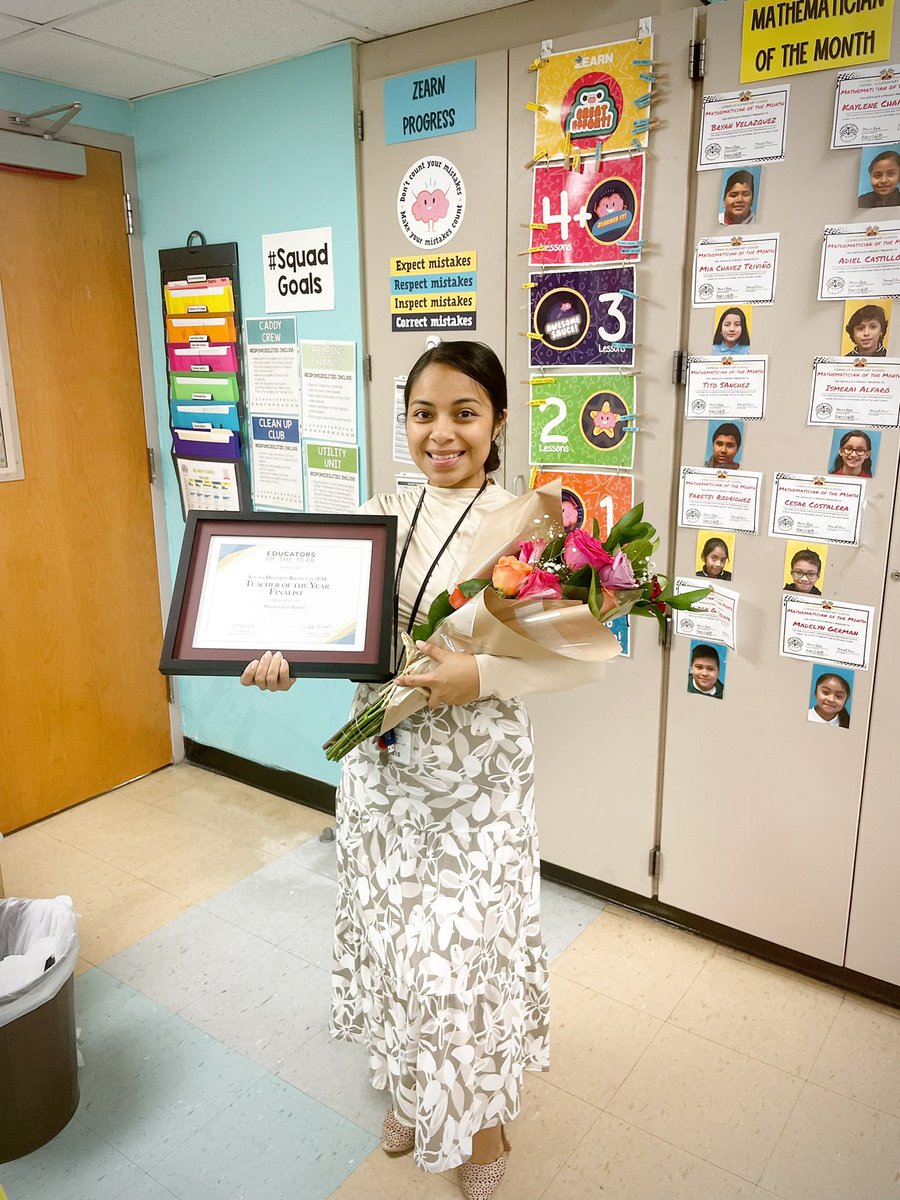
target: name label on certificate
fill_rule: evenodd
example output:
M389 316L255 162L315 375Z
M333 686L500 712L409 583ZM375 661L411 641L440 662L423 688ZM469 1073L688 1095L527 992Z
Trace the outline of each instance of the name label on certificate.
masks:
M711 528L753 533L758 530L760 494L762 475L756 472L733 471L729 473L710 468L683 467L681 471L679 494L679 526Z
M784 160L789 92L789 84L704 96L697 170L730 169L752 164Z
M693 611L673 610L675 621L674 633L695 639L723 644L733 650L737 650L737 613L739 593L713 583L711 592L705 599L695 602ZM709 581L705 579L675 577L674 592L678 594L708 585Z
M843 477L777 473L774 480L769 531L771 536L848 545L859 545L865 486L865 480Z
M779 234L765 235L736 235L732 237L704 238L699 241L695 252L693 268L693 307L714 307L726 303L772 304L774 300L776 281Z
M851 668L868 669L875 611L873 607L784 594L782 602L781 639L780 652L782 656L830 663Z
M876 358L835 358L821 357L814 360L812 387L808 425L858 426L897 428L900 424L900 359Z
M765 414L768 357L764 356L714 357L688 357L685 415L688 419L740 418L747 420L760 420Z
M821 258L818 299L826 300L862 297L875 299L900 296L900 221L880 221L876 223L863 223L826 227Z
M891 65L846 72L838 75L831 142L831 149L861 146L890 144L900 141L900 89L898 85L900 65Z

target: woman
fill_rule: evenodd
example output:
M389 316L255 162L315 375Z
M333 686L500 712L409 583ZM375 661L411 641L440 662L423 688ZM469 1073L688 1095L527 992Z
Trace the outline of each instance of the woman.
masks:
M815 694L815 704L808 710L808 721L827 724L834 727L849 728L850 716L845 707L851 695L850 684L844 676L834 673L820 675L816 683Z
M872 442L868 434L859 430L851 430L844 434L840 440L837 454L832 464L830 474L871 478L873 468L871 455L872 451Z
M337 800L338 893L331 1029L335 1037L367 1046L373 1085L391 1095L381 1145L389 1154L415 1150L416 1164L433 1173L458 1166L465 1196L487 1200L502 1176L508 1146L502 1126L518 1115L524 1070L548 1067L548 978L539 924L539 870L533 801L531 728L519 695L529 691L566 689L599 677L598 667L577 662L547 665L428 647L432 670L400 679L429 692L429 706L401 723L393 755L366 742L345 758ZM494 352L477 342L448 342L428 351L414 364L405 386L406 428L411 456L428 481L424 489L373 497L362 510L398 516L396 628L409 631L440 591L456 584L483 515L514 498L487 478L500 462L496 439L507 418L506 380ZM282 691L292 684L277 656L268 655L248 665L241 682ZM354 703L355 712L373 699L376 689L361 684Z
M723 207L721 221L723 225L746 224L753 221L753 206L755 185L753 174L745 170L739 170L732 173L726 181L723 194Z
M738 457L742 441L741 431L737 424L729 421L718 426L714 431L712 437L712 453L705 463L706 467L722 470L733 470L740 469L740 462Z
M784 586L783 591L794 592L818 596L822 594L820 589L816 586L822 570L822 560L820 555L815 551L809 548L805 548L796 552L791 558L790 567L791 581Z
M732 581L732 573L725 568L730 556L729 549L725 541L717 537L711 537L705 543L701 552L702 568L697 572L698 576L725 581Z
M887 149L879 153L871 160L868 168L871 190L858 196L858 207L865 209L883 207L900 206L900 155L895 150Z
M730 307L724 311L720 317L715 329L712 350L713 355L725 356L746 355L750 354L750 341L744 311L738 307Z

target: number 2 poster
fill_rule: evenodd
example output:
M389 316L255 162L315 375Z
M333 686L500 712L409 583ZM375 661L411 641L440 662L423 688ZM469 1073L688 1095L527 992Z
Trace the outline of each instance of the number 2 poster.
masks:
M590 270L557 271L530 275L531 346L530 363L532 367L611 365L630 368L634 361L634 323L635 311L634 268L629 266Z
M632 469L634 460L634 435L633 430L635 383L633 376L614 375L564 375L533 385L530 412L530 463L541 466L584 467L593 469L607 467Z
M536 229L533 235L533 243L545 248L530 255L534 266L638 261L640 248L644 166L643 154L630 157L602 160L598 170L571 171L563 166L537 167L534 172L533 223L547 225L547 230Z

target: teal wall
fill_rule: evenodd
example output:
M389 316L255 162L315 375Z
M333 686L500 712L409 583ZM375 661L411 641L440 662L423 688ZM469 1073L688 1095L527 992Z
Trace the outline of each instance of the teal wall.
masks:
M299 315L299 337L356 341L359 378L362 319L352 49L341 44L289 62L144 99L134 103L134 130L154 358L154 371L161 446L170 445L157 251L184 244L190 230L201 229L209 243L236 241L239 245L242 308L245 317L265 314L260 235L310 227L332 226L334 248L335 310ZM353 687L345 682L299 681L288 695L273 695L242 688L236 679L180 679L179 685L184 734L194 740L261 762L334 783L338 770L324 759L320 745L346 718ZM164 453L165 507L173 576L184 529L174 471ZM359 397L359 428L364 425Z
M134 114L132 105L128 102L81 91L65 86L7 73L0 71L0 108L17 112L31 113L58 104L66 104L78 100L84 107L75 119L78 124L114 133L132 135L134 131Z

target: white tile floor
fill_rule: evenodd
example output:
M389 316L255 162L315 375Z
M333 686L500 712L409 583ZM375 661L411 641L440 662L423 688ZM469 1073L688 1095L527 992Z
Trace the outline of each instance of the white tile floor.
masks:
M335 850L317 837L327 817L184 765L158 774L9 837L0 846L6 891L13 896L73 894L79 911L82 949L75 995L85 1061L77 1116L49 1146L0 1168L0 1182L11 1200L397 1200L460 1195L453 1174L426 1177L407 1159L390 1161L376 1146L385 1100L368 1085L362 1049L332 1041L326 1032ZM522 1115L510 1132L514 1147L500 1200L900 1200L900 1014L550 883L543 886L544 925L552 966L552 1070L528 1080Z

